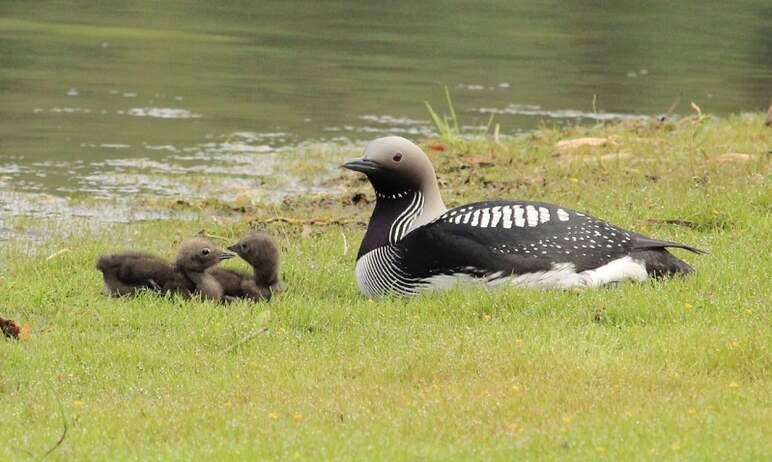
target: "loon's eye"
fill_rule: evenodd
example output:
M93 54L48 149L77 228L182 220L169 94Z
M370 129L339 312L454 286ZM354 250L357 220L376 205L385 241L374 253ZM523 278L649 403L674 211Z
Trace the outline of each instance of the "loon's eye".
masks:
M205 248L201 250L202 255L209 255L211 252L212 251L208 248Z
M246 244L242 243L240 246L242 250L246 250L247 248Z
M393 160L396 162L400 162L402 159L402 155L401 153L397 153L393 156Z

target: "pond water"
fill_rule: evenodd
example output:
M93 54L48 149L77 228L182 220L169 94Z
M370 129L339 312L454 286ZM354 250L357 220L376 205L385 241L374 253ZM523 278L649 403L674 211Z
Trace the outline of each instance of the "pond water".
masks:
M176 194L174 175L229 175L247 184L282 167L274 160L300 145L318 143L355 144L390 132L417 138L432 132L425 101L446 112L444 89L447 85L462 124L470 134L486 125L492 113L505 135L548 123L583 123L665 113L675 103L675 113L688 114L691 100L712 114L765 110L772 90L772 4L767 0L739 0L731 2L671 1L591 1L368 2L351 0L290 2L282 1L134 1L2 0L0 12L0 192L119 197L141 193Z

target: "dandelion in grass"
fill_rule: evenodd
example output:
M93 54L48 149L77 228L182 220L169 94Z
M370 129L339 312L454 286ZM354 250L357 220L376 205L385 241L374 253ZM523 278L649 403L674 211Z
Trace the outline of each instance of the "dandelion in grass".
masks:
M693 307L693 305L689 303L685 303L684 306L685 309L687 310L691 310Z
M727 385L730 388L735 389L740 387L740 384L737 382L733 382L735 381L731 382Z
M303 415L300 413L295 413L293 416L293 420L296 422L301 422L303 419Z
M525 429L524 427L519 425L516 423L510 423L508 427L509 427L509 432L512 434L522 433L526 430Z
M570 424L572 420L572 417L567 415L562 417L562 421L566 424Z
M20 329L19 336L18 338L23 341L28 340L30 336L31 331L31 327L27 324L23 324Z
M606 452L606 448L604 447L596 447L595 450L598 453L604 453Z
M84 402L80 400L74 400L72 404L73 408L78 409L80 409L84 404Z
M278 420L279 416L279 414L275 412L271 412L269 415L269 417L273 420Z
M227 408L232 408L233 406L233 405L232 401L228 400L226 402L225 400L224 406Z

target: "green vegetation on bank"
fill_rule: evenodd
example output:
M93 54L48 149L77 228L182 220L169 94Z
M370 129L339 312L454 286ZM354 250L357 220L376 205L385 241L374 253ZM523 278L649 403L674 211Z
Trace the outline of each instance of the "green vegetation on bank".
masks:
M0 339L0 459L36 459L50 451L46 460L270 459L281 460L585 460L762 460L772 455L772 333L770 329L772 196L770 162L772 130L764 127L761 113L718 120L692 117L670 122L637 121L607 126L544 129L513 139L423 143L436 165L448 205L494 197L540 199L578 209L659 238L686 242L711 252L703 257L679 253L695 267L694 277L581 292L467 288L408 299L367 300L359 295L352 276L356 251L372 206L372 193L361 177L343 172L326 181L336 192L290 197L278 204L248 201L234 205L211 199L172 202L175 207L195 212L197 219L152 221L93 229L62 229L30 254L27 243L7 241L0 252L0 317L14 319L23 327L20 341ZM287 291L268 304L216 304L145 295L131 299L106 299L94 263L98 254L131 246L171 256L181 240L202 230L233 241L253 225L263 226L281 242ZM34 220L21 219L17 227L36 226Z

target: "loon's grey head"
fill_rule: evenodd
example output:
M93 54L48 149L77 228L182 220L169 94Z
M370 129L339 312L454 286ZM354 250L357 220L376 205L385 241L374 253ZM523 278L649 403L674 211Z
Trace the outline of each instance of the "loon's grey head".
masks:
M345 168L366 174L376 193L382 196L388 196L392 194L413 191L420 192L424 197L424 205L423 210L414 223L413 227L425 224L445 212L446 208L442 200L438 186L435 171L429 158L416 144L404 138L397 136L389 136L373 140L366 147L362 157L347 161L341 166Z
M231 258L235 256L234 254L223 250L214 245L206 239L200 238L194 238L184 241L181 245L178 251L175 262L177 268L187 272L203 272L223 260Z

